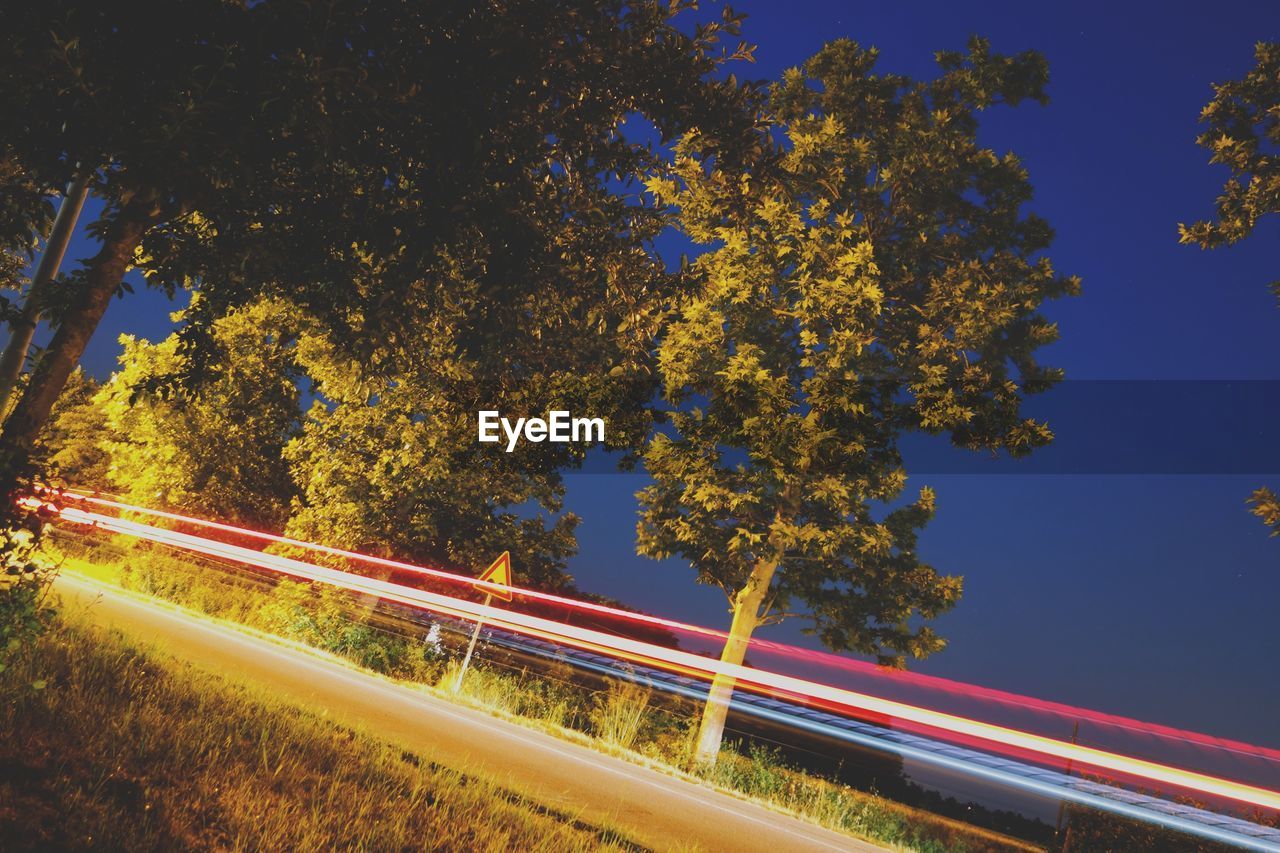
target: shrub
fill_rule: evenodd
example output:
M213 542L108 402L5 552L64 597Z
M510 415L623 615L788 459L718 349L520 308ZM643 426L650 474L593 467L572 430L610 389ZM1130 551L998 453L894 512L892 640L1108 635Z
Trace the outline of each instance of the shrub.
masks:
M430 663L439 644L429 644L425 639L417 642L378 630L369 624L352 620L348 614L351 603L345 592L329 587L284 580L279 582L256 614L256 622L265 630L344 657L362 666L384 674L402 674Z
M49 589L55 574L53 566L36 555L37 536L32 530L24 528L10 528L0 531L0 560L3 564L3 572L0 576L0 671L4 670L15 656L28 647L47 629L56 612L49 599ZM39 690L45 685L42 678L32 680L32 686Z

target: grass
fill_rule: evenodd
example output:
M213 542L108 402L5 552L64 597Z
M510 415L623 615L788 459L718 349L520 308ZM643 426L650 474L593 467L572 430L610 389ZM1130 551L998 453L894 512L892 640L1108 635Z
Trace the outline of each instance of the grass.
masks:
M61 620L37 644L0 675L0 729L0 849L314 849L565 850L626 849L625 841L612 831L587 826L480 779L433 764L412 753L269 696L148 653L118 637ZM48 686L38 691L30 686L38 679Z
M541 723L538 727L619 757L712 786L727 793L758 802L816 824L894 848L937 853L944 851L981 851L1040 850L1044 847L911 807L791 768L776 751L750 747L744 753L725 748L714 766L696 777L677 769L685 766L694 746L695 720L650 706L648 690L626 681L611 681L608 689L589 697L558 679L553 671L548 678L474 663L456 699L516 721ZM438 687L449 689L457 672L449 665L439 678Z
M341 592L287 581L268 586L249 578L227 575L177 556L145 546L93 543L88 548L64 541L65 568L339 655L361 666L448 695L464 703L671 774L682 776L853 836L904 849L927 851L979 851L1040 850L1041 846L912 807L788 767L776 753L754 748L743 753L727 748L715 766L697 778L684 773L693 743L696 708L689 702L656 701L647 690L630 682L609 680L598 690L590 686L566 664L550 664L534 672L477 656L458 695L451 694L459 655L418 640L377 630L353 617L352 601Z
M979 851L1044 850L1041 846L905 805L801 772L785 765L776 752L752 746L745 754L725 749L709 772L708 780L717 786L784 809L806 820L891 847L934 853L946 851Z
M626 750L631 750L647 720L651 691L635 683L624 681L618 681L613 683L608 691L597 696L591 718L593 727L598 737L608 743Z

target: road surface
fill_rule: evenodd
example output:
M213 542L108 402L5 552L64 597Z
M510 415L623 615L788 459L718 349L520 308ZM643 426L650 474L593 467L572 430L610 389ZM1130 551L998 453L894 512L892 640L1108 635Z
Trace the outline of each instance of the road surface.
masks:
M84 610L94 623L118 629L135 640L155 643L167 653L233 679L268 686L274 694L328 714L337 721L362 726L443 765L490 778L541 803L594 825L614 826L631 839L653 849L752 851L875 851L883 849L706 788L353 670L322 656L272 642L231 627L206 621L78 576L63 574L56 583L68 611Z

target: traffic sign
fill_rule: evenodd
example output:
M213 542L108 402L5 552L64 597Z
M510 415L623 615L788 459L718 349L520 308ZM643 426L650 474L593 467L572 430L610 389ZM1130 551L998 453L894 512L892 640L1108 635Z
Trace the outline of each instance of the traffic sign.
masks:
M509 589L512 583L512 577L511 560L509 551L504 551L486 570L477 580L481 583L474 584L477 590L494 596L508 602L512 601L512 595ZM495 587L482 585L484 582L499 585Z

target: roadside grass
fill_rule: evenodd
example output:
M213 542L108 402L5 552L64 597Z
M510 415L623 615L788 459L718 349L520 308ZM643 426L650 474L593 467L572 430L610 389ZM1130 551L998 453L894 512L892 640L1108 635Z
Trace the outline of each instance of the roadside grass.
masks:
M717 763L696 777L684 771L693 747L696 720L695 707L659 706L645 687L623 680L607 680L602 691L584 685L567 664L553 664L536 673L476 658L459 693L452 693L460 657L441 646L380 630L353 617L353 600L341 591L288 581L265 584L254 579L221 573L149 546L118 542L82 544L62 542L63 565L67 569L338 655L358 665L509 719L659 770L696 781L856 837L902 849L940 853L944 851L1040 850L1044 847L909 806L789 767L777 753L754 748L744 753L726 747Z
M718 787L758 800L775 804L809 821L891 847L933 853L945 851L1044 851L1042 846L876 796L788 767L774 751L751 746L745 754L725 749L705 777Z
M626 750L632 749L649 715L650 690L632 682L618 681L606 692L595 697L591 719L596 735L604 741Z
M266 691L242 686L145 651L119 637L63 619L0 675L0 729L0 849L240 850L261 849L620 850L631 846L613 830L586 825L482 779L439 766L375 737L272 698ZM40 691L30 686L37 677L48 685Z

